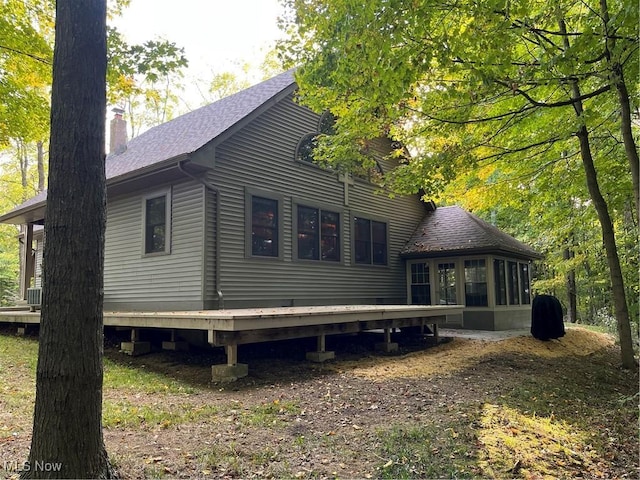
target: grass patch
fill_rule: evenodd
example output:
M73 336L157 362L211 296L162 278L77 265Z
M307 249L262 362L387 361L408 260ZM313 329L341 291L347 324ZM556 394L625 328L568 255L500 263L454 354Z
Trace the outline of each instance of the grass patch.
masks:
M286 418L290 416L298 415L301 411L300 407L295 402L274 400L271 402L263 403L240 413L239 422L245 425L255 427L265 427L280 426L284 423Z
M167 407L159 405L135 405L127 401L107 401L103 404L103 427L108 428L154 427L167 428L172 426L197 421L202 421L216 415L219 411L218 407L211 405L196 405L184 403Z
M232 404L224 411L236 424L245 426L262 428L277 427L284 425L289 417L297 415L302 411L297 403L288 401L274 400L270 402L266 402L250 407L242 407L239 401Z
M33 412L33 405L35 398L35 382L37 359L38 343L32 339L6 335L0 335L0 397L3 410L11 413L13 417L18 416L31 417Z
M248 451L234 441L223 444L216 444L197 452L193 455L199 465L200 474L206 476L214 475L226 478L248 478L252 477L267 478L293 478L290 472L288 462L279 460L280 450L267 446L261 449Z
M135 367L119 364L105 357L104 362L104 389L122 389L149 394L167 393L176 394L192 394L198 391L187 383L147 370L142 366Z
M496 478L505 476L530 478L539 477L570 478L584 476L586 472L599 477L597 461L599 457L591 444L591 435L571 424L554 416L542 417L535 414L524 414L516 409L501 405L486 404L483 408L479 438L482 447L479 464L485 476Z
M381 446L378 456L386 461L377 467L377 477L388 479L441 478L474 478L477 474L474 464L474 456L473 447L475 442L473 434L467 426L469 418L466 414L464 414L465 423L454 421L448 424L428 424L405 426L396 426L386 430L377 431Z

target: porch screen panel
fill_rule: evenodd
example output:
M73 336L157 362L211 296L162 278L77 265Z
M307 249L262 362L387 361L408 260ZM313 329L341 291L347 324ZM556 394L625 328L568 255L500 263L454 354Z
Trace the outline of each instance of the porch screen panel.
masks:
M520 271L520 296L522 304L531 304L530 293L530 286L529 265L525 263L519 263Z
M456 286L455 263L439 263L438 266L439 294L440 300L440 304L457 304L456 291Z
M520 303L519 298L518 270L518 266L517 262L507 261L508 278L507 276L508 284L508 291L509 305L517 305Z
M496 259L494 262L494 271L495 293L495 301L496 305L507 305L507 289L506 284L505 265L505 261Z
M465 268L465 306L488 306L486 266L484 259L475 259L473 260L465 260L464 264Z
M411 304L430 305L431 303L431 290L429 274L429 268L428 264L422 263L411 264Z

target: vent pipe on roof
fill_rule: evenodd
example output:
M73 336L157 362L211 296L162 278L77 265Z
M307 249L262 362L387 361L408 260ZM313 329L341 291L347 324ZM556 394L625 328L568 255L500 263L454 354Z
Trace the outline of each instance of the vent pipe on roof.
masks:
M123 109L117 107L112 109L114 116L110 123L110 145L109 154L119 154L124 152L127 147L127 124L123 117L124 111Z

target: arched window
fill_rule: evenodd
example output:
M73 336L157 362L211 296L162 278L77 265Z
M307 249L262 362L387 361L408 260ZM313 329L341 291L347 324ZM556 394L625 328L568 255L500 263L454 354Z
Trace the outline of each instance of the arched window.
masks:
M302 162L309 163L314 163L313 153L317 144L316 133L309 133L302 137L297 145L295 159Z
M325 111L320 117L318 125L318 129L319 133L327 135L333 135L337 132L335 131L336 117L329 111Z

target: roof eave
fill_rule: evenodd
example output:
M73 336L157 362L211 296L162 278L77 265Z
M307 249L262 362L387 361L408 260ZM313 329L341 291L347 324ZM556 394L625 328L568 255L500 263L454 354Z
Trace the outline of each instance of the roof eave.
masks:
M527 252L519 251L497 247L476 247L478 248L455 249L432 251L420 251L404 252L400 254L401 258L407 259L430 258L460 257L464 256L483 255L494 255L507 256L519 259L530 260L530 261L544 259L543 255L536 252Z
M18 225L37 222L44 219L44 211L46 207L46 200L42 201L17 210L13 210L5 214L0 216L0 223L13 224Z

